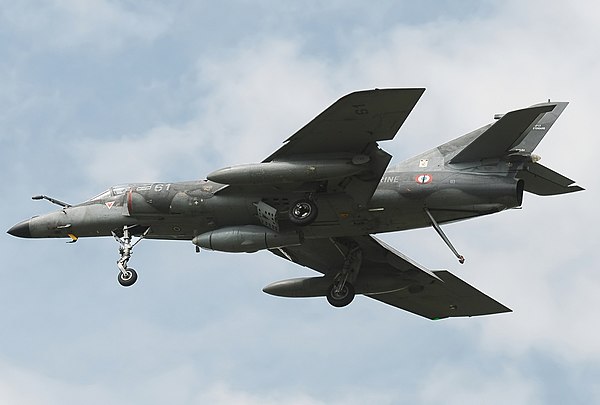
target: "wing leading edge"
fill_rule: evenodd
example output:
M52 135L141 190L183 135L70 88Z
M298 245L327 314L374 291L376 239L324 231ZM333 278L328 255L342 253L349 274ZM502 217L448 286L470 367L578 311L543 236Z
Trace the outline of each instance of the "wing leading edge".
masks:
M447 271L430 271L371 235L330 239L320 239L306 240L302 245L271 251L279 256L324 274L324 279L333 279L342 267L344 260L344 246L359 246L362 252L362 262L354 284L356 292L385 303L432 320L451 317L467 317L507 312L511 310ZM320 290L303 296L317 296L325 294Z
M425 90L424 88L409 88L407 89L379 89L354 92L341 98L286 140L284 145L265 159L262 163L225 168L209 174L207 178L212 181L228 185L223 192L232 192L240 187L265 187L271 190L275 187L317 192L322 195L329 194L344 195L350 197L354 206L366 206L374 193L391 159L391 155L379 148L377 141L393 139ZM328 167L342 168L331 172ZM327 173L319 177L317 173Z
M341 98L286 140L284 145L264 160L264 162L292 159L308 155L315 155L348 153L357 154L362 153L368 145L381 140L392 140L414 107L425 90L424 88L409 88L407 89L379 89L353 92Z

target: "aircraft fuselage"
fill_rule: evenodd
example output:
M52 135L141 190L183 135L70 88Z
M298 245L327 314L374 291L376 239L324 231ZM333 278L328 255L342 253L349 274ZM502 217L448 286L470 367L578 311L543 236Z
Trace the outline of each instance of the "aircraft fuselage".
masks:
M94 199L44 215L36 216L15 226L17 236L37 238L52 238L107 236L125 226L139 225L135 233L139 234L148 227L152 228L145 238L180 240L191 240L196 236L219 228L248 225L262 225L257 216L257 203L263 201L277 209L278 214L283 220L292 202L301 198L303 194L259 187L254 194L251 187L243 193L229 193L226 186L208 180L175 183L140 183L127 185L122 193L116 195L111 189ZM319 215L315 223L301 227L284 223L282 231L301 232L303 238L332 237L387 232L430 226L431 222L425 213L424 208L436 213L436 219L441 223L460 220L501 211L521 205L523 189L518 180L510 176L447 170L432 171L390 171L385 173L368 206L359 208L344 194L315 194L314 199L319 209Z

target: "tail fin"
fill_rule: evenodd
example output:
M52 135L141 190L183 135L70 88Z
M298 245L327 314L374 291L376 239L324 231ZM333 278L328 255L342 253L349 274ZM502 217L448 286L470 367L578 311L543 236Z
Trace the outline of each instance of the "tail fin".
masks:
M554 109L542 115L540 119L531 126L528 131L524 132L521 139L513 145L510 149L520 152L531 154L567 106L569 102L557 102L555 103L544 103L533 106L555 105Z
M542 103L523 109L512 111L504 115L495 123L485 128L483 132L463 148L448 163L461 163L493 158L502 158L512 154L530 155L568 104L567 102L558 102L556 103Z
M497 122L481 128L448 143L440 147L448 157L452 156L448 163L456 163L479 162L485 159L509 159L514 162L522 163L517 170L516 178L523 180L524 190L539 195L555 195L585 190L572 180L538 163L536 159L532 158L531 154L567 106L569 102L549 102L534 105L530 107L513 111L499 117Z

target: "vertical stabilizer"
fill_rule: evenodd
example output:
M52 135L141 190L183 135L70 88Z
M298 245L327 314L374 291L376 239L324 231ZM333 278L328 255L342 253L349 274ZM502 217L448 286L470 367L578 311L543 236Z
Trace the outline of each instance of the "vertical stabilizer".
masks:
M515 153L526 155L530 155L568 104L567 102L555 102L551 103L543 103L510 112L501 116L498 121L490 126L482 128L484 130L452 158L449 163L461 163L478 161L495 158L502 158Z
M567 106L569 102L558 102L554 103L546 103L538 104L532 107L551 105L555 105L553 110L545 113L539 120L531 125L513 145L510 149L520 152L531 154Z

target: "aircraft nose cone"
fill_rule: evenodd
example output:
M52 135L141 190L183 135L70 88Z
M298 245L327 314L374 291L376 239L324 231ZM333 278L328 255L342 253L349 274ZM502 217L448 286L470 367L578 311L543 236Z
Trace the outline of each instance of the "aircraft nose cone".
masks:
M15 225L8 230L7 233L11 235L16 237L27 238L31 238L31 234L29 225L30 221L31 220L25 220Z

